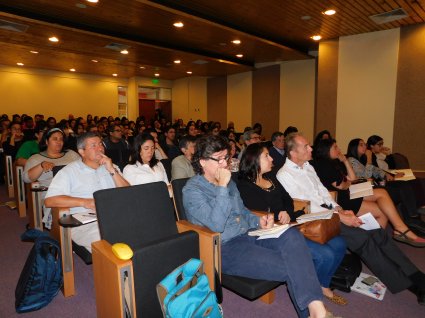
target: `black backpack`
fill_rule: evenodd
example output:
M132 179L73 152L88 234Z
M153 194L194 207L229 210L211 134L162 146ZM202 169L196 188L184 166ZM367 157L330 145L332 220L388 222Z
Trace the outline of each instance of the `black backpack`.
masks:
M18 313L23 313L38 310L50 303L52 299L56 296L63 283L61 260L61 253L59 243L50 237L46 233L33 229L25 232L20 238L24 241L34 241L34 245L30 252L20 276L15 292L15 308Z

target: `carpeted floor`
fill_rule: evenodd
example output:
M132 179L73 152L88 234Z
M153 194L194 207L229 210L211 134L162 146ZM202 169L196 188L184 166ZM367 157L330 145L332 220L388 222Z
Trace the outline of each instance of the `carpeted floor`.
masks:
M58 294L49 306L38 311L25 314L16 314L14 306L14 293L17 281L32 244L21 242L18 236L25 231L26 219L19 219L17 212L5 207L0 207L0 314L0 318L6 317L51 318L64 317L96 317L96 307L93 282L92 267L84 264L79 258L75 257L76 288L77 295L70 298L64 298L62 294ZM419 306L414 295L407 291L394 295L388 292L383 301L378 301L354 292L346 294L339 292L348 299L349 304L343 308L325 301L328 308L333 312L344 317L381 317L390 318L413 317L425 317L425 306ZM223 307L226 318L240 318L260 317L265 318L284 317L288 318L297 317L287 293L285 285L277 289L276 301L271 305L267 305L259 301L250 302L229 291L224 290L224 296ZM425 248L419 249L400 244L400 247L421 270L425 272ZM0 185L0 204L8 200L5 194L5 186ZM367 271L365 265L363 271Z

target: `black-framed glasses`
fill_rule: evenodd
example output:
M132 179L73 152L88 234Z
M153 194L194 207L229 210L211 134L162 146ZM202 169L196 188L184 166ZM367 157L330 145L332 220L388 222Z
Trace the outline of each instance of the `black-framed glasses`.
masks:
M210 159L219 163L220 164L221 164L228 161L230 157L231 156L227 155L223 158L220 158L208 157L205 159Z

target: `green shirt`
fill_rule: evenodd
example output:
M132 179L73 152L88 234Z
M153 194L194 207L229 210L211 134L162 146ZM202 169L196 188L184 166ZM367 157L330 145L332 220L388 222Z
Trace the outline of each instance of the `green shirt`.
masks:
M30 141L28 141L24 142L17 152L16 159L20 158L29 159L33 154L37 154L40 152L38 143L34 140Z

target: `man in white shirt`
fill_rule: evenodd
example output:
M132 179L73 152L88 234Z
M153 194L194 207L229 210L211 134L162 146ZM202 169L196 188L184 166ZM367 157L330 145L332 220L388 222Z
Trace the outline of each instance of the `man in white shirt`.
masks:
M333 209L338 212L341 222L341 234L346 241L349 249L360 256L375 275L379 277L392 293L396 293L408 288L416 294L420 304L425 305L425 276L398 248L384 230L380 229L368 231L359 228L362 222L352 211L345 210L332 199L328 191L320 181L314 169L308 162L312 157L312 149L307 139L297 132L287 136L285 142L285 148L288 158L283 167L277 172L277 178L292 197L311 201L311 213L321 211L326 208Z
M102 141L98 135L92 132L88 132L78 137L77 143L77 149L82 158L69 164L59 171L50 184L44 203L47 208L59 207L70 208L70 214L91 210L95 210L95 205L93 193L98 190L117 187L129 186L129 183L122 177L118 167L113 165L112 160L104 154L104 147ZM72 228L72 238L75 243L84 247L91 252L91 243L100 239L98 224L97 222L93 222Z

